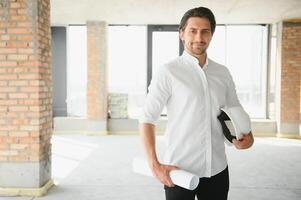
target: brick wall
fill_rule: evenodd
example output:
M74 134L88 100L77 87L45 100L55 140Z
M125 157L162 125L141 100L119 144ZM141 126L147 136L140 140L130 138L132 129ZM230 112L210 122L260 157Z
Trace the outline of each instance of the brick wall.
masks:
M21 161L38 161L48 159L50 155L50 139L52 132L52 103L51 62L51 53L50 14L50 0L1 0L0 3L0 161L12 161L16 162Z
M293 123L297 124L300 123L301 117L301 86L300 88L301 82L301 22L300 20L296 22L283 22L282 41L281 74L281 100L280 98L281 106L281 113L280 117L281 123Z
M108 76L107 61L107 25L105 22L91 21L87 21L87 53L88 65L87 96L87 118L93 120L107 120L108 104L108 89L107 80Z

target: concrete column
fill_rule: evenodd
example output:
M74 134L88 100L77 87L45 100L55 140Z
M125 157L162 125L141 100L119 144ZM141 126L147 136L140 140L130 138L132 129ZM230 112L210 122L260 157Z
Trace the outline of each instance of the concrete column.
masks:
M51 147L50 140L52 132L52 98L51 61L50 6L50 0L18 0L14 1L2 0L0 3L0 195L23 195L38 196L43 195L52 184L51 177Z
M87 129L88 133L105 134L107 133L107 123L108 101L108 59L107 36L107 25L105 22L91 21L87 21L87 42L88 62L87 69L88 67L87 90Z
M281 23L281 42L279 48L282 48L279 52L278 56L280 56L280 67L278 68L280 73L280 88L279 109L280 111L278 119L278 131L280 135L297 136L301 135L300 128L301 98L301 44L301 19L295 20L285 21Z

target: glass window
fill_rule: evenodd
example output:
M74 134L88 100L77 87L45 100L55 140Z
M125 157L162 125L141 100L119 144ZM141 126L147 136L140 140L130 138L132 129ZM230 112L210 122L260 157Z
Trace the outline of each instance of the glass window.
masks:
M154 74L158 68L159 67L171 60L179 56L179 36L178 32L158 32L156 31L152 33L152 73Z
M218 25L208 50L209 57L215 61L224 65L229 69L235 82L238 96L243 106L252 118L266 118L266 110L267 52L267 26L255 25ZM146 26L109 26L109 93L124 93L128 94L128 113L130 118L136 118L139 113L139 109L143 106L146 94L147 74L147 30ZM152 40L152 70L149 72L155 72L160 65L177 56L179 52L179 43L178 32L162 31L155 31L151 34Z
M158 69L164 64L173 59L179 56L179 33L176 31L156 31L152 32L152 74L155 74ZM167 115L167 109L168 108L164 107L161 114L163 116Z
M67 33L67 93L67 110L68 116L86 117L86 106L87 98L86 100L87 74L87 41L86 26L69 26Z
M128 114L130 118L136 118L139 114L139 110L143 105L146 92L147 64L147 31L146 26L109 26L108 32L109 58L109 93L119 93L128 94Z
M275 92L276 84L276 59L277 43L277 39L274 35L271 39L270 59L270 63L269 78L270 76L269 83L269 93L268 104L269 108L268 109L269 113L268 117L270 118L268 119L275 119L276 115L276 109L275 102L276 90Z
M219 25L220 26L216 26L215 32L209 46L208 50L207 50L209 58L213 60L218 63L225 65L226 63L226 30L225 26Z
M252 118L266 118L266 99L267 55L267 27L259 25L228 25L226 26L217 26L216 32L214 34L211 46L208 50L209 57L222 64L226 65L232 74L236 87L237 93L241 103Z

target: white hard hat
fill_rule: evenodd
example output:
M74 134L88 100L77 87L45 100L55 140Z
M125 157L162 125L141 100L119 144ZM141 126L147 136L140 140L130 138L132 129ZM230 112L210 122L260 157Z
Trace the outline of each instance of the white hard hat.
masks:
M225 108L221 108L221 113L218 117L219 121L221 122L223 133L227 139L228 141L232 143L232 139L237 138L235 139L240 139L242 134L250 133L251 129L251 121L249 116L241 106L237 106L235 107ZM231 125L233 127L234 131L230 132L229 127L231 130ZM225 123L230 120L231 123Z

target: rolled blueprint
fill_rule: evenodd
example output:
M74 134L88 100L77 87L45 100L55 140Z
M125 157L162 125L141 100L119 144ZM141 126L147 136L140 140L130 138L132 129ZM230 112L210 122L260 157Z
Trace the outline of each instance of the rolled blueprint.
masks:
M174 184L187 189L192 190L193 190L198 186L199 182L199 177L193 174L183 170L172 170L169 174L171 179ZM133 163L133 171L140 174L148 176L153 176L152 172L150 168L146 159L142 158L134 158Z

